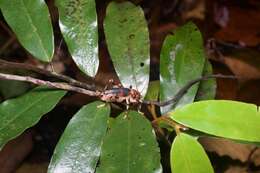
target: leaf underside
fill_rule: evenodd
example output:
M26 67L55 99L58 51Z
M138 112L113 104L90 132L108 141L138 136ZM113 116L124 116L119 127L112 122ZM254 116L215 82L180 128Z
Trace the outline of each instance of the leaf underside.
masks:
M174 112L170 113L170 117L174 120L186 126L199 131L212 135L237 140L255 142L260 142L260 128L259 124L260 120L260 113L256 105L239 102L235 101L219 100L209 100L205 101L196 102L175 110Z
M181 173L214 173L214 171L206 153L203 148L197 140L191 136L188 135L183 133L179 133L176 137L173 142L170 155L172 172Z
M168 100L174 96L181 88L191 80L200 77L202 74L204 66L205 58L203 47L203 42L201 34L198 29L193 23L190 22L185 25L181 27L174 31L174 35L167 36L165 40L161 51L160 60L160 101ZM161 107L161 112L165 113L172 109L176 107L180 107L193 102L196 95L198 89L198 85L196 84L182 97L175 107L172 105Z

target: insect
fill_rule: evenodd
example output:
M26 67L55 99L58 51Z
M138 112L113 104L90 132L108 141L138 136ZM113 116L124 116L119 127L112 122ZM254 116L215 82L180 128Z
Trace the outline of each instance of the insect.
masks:
M127 106L132 105L136 105L140 103L141 103L141 94L136 90L131 87L129 88L125 88L120 84L116 84L118 85L112 85L114 86L110 89L107 89L107 85L104 90L104 91L99 93L98 95L101 100L107 102L111 102L126 103ZM109 80L109 83L114 83L113 80Z
M129 88L125 88L121 85L120 84L116 85L111 85L114 86L110 89L107 89L107 85L105 88L103 92L97 91L96 95L103 101L107 102L111 102L126 103L128 109L129 105L137 105L141 106L141 102L143 104L155 105L161 107L166 106L170 104L177 104L178 102L187 92L193 85L201 81L208 80L211 78L222 78L237 79L238 77L230 75L214 74L211 75L203 76L196 79L190 81L180 89L174 97L168 100L160 102L156 101L149 101L143 100L142 101L140 92L139 92L131 87ZM109 80L109 83L114 83L113 80Z

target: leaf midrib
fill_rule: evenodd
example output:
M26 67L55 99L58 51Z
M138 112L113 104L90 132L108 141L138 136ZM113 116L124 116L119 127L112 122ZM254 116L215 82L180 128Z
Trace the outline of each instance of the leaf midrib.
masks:
M186 136L184 136L180 135L179 137L181 138L179 139L181 144L181 147L184 149L181 150L182 156L184 159L186 164L185 165L186 169L187 167L188 173L193 173L191 166L191 159L190 161L189 157L185 157L191 153L185 154L185 152L186 150L187 152L186 147L184 143L182 138Z
M127 161L127 173L130 173L130 164L129 166L130 162L130 139L131 141L130 137L131 133L130 134L131 130L129 129L131 126L131 119L130 119L127 124L128 127L127 130L128 128L127 133L127 156L128 154ZM127 114L126 116L128 116Z
M3 126L0 128L0 132L1 131L7 127L10 125L8 124L10 124L14 121L22 114L23 114L29 110L36 104L42 100L46 97L52 94L47 94L43 96L38 99L31 104L22 111L20 112L16 115L10 120L8 120L10 121L4 124L7 124Z
M45 58L47 58L49 62L50 58L47 53L44 46L43 45L42 39L41 38L38 32L37 32L38 30L36 26L34 25L30 14L29 11L26 6L24 2L24 0L21 0L22 6L26 12L26 15L30 24L31 24L31 28L32 27L34 32L38 38L37 41L38 39L39 44L41 47L45 56Z
M89 139L94 138L92 137L96 135L93 134L92 136L87 139L88 138L84 137L82 138L88 141L86 142L83 140L81 140L79 150L77 150L76 157L77 158L79 158L79 154L85 151L85 147L84 149L83 144L88 143ZM91 125L90 129L95 129L92 127L95 127L97 123L96 121L98 120L98 116L97 115L101 116L98 114L101 113L97 111L97 114L95 116L93 121L92 119L92 123L87 123ZM74 164L72 166L72 173L73 171L77 165L77 163L76 165L77 160L78 159L74 160Z

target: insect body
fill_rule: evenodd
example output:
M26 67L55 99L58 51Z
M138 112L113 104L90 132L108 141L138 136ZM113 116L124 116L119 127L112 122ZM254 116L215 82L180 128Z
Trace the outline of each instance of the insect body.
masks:
M124 102L128 105L133 104L137 104L141 102L141 97L140 93L136 90L131 88L125 88L121 87L123 88L114 88L101 92L99 96L101 100L105 101L106 102L113 102L124 103Z

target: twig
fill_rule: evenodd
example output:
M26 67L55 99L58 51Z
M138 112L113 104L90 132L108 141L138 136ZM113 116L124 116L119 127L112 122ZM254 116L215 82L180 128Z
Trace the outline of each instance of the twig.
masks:
M72 85L89 90L95 90L95 88L91 85L89 85L85 83L81 82L67 76L53 72L36 67L32 65L21 63L19 63L11 62L0 59L0 68L5 68L18 69L22 69L32 71L41 74L58 79L65 81Z
M38 79L28 76L23 76L15 75L0 73L0 79L9 80L21 81L33 83L33 84L47 86L47 87L60 89L77 92L80 93L91 96L99 96L99 93L95 91L89 90L74 86L67 84L68 83L52 82Z
M16 37L15 36L11 36L5 43L2 47L1 45L0 52L1 55L4 51L5 50L15 41Z
M210 75L201 77L190 81L182 88L181 88L173 98L169 100L160 102L156 101L141 101L145 104L151 104L156 105L161 107L166 106L170 104L174 104L174 106L193 85L201 81L207 80L211 78L224 78L233 79L237 79L238 77L232 75L228 75L216 74L214 75Z
M10 74L0 73L0 79L8 80L12 80L28 82L38 85L42 85L47 86L51 88L56 88L81 93L87 95L96 97L100 97L102 92L90 90L76 86L71 85L67 83L56 82L52 82L39 79L31 77L32 76L24 76L14 75ZM231 75L227 75L218 74L214 75L210 75L201 77L197 79L192 80L189 82L180 90L177 93L172 99L165 101L161 102L155 101L142 101L143 104L160 106L161 107L171 104L176 104L191 87L195 84L201 81L210 79L211 78L222 78L237 79L238 77ZM38 67L37 70L39 70Z

